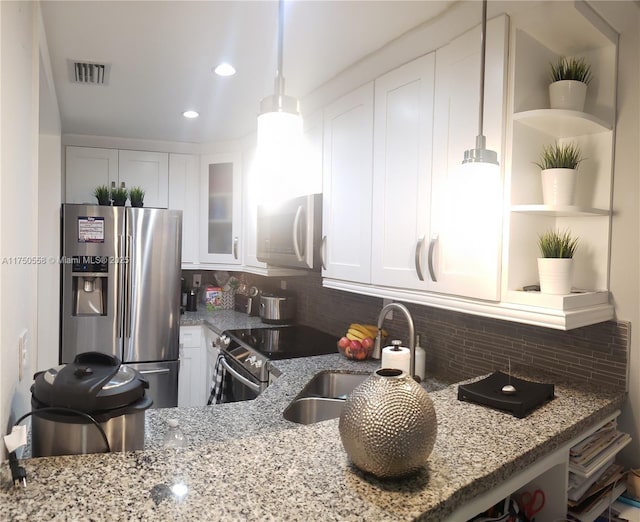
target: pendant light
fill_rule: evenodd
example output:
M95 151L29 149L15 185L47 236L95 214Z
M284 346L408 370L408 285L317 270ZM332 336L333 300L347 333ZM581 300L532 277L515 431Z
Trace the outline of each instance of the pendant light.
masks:
M300 174L295 172L299 155L300 144L302 137L302 119L299 108L299 103L296 98L285 95L283 67L284 0L279 0L278 9L278 34L277 67L274 89L274 94L261 99L257 130L257 148L260 165L260 175L264 177L262 185L266 188L274 183L288 183Z
M476 148L466 150L464 153L463 165L479 164L484 165L498 166L497 153L486 148L486 139L483 133L484 88L485 78L486 33L487 13L487 0L483 0L482 7L482 25L481 48L481 67L480 90L478 135L476 137Z

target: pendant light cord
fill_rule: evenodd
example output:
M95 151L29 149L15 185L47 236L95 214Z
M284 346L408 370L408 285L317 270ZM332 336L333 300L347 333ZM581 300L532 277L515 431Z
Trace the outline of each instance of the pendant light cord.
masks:
M278 20L277 65L275 84L275 91L276 95L280 96L284 95L283 57L284 27L284 0L279 0L278 7Z
M481 48L481 66L480 91L478 135L483 137L483 117L484 101L485 79L485 66L486 44L486 34L487 12L487 0L483 0L482 19Z

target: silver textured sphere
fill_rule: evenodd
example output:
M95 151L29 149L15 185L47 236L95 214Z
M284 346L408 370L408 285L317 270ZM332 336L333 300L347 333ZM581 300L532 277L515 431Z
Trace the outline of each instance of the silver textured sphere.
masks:
M399 370L383 368L377 371L353 391L346 401L339 422L339 430L342 443L354 465L364 471L381 478L400 477L414 472L424 466L434 447L437 431L437 423L435 409L427 392L406 373Z

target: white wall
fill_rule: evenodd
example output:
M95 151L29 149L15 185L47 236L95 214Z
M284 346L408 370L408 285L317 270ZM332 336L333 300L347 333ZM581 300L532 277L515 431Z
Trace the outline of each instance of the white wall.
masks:
M620 420L621 429L631 434L634 441L622 452L627 465L640 468L640 341L636 332L640 331L640 155L640 94L638 90L640 83L640 39L638 33L640 26L640 6L634 2L602 2L593 2L593 7L620 33L618 75L618 113L617 117L613 201L614 212L612 230L610 287L614 299L616 318L632 322L629 370L629 396Z
M36 102L38 93L37 76L37 50L33 16L37 7L33 2L0 2L1 17L0 44L1 57L0 92L1 129L0 142L0 227L1 233L0 255L2 262L0 269L2 292L0 299L0 342L2 362L2 377L0 387L0 426L5 429L12 411L19 415L27 411L30 379L18 380L18 337L26 329L29 351L32 353L36 314L35 310L36 264L21 263L15 256L35 256L37 252L36 244L37 212L37 163L36 159L38 123Z
M53 287L57 287L59 278L55 263L41 271L36 263L41 248L46 251L58 239L57 218L52 220L52 208L60 205L60 140L58 111L54 93L40 91L52 87L52 82L40 82L41 72L50 70L39 6L37 2L0 2L0 278L0 426L3 432L20 416L30 410L29 391L37 361L38 339L56 335L53 345L57 353L57 337L50 319L57 321L58 300ZM27 360L22 379L19 378L18 337L26 331ZM38 324L38 300L48 316L42 324ZM46 276L40 294L38 282L39 271ZM47 118L40 121L40 106L46 107ZM39 138L41 123L50 135ZM43 145L39 155L40 141Z

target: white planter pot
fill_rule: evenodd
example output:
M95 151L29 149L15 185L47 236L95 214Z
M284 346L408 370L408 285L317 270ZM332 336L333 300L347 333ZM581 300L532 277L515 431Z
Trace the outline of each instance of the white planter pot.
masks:
M563 80L549 84L550 107L553 109L562 109L579 111L583 111L586 98L587 84L576 80Z
M546 294L565 295L571 293L573 269L573 258L538 258L538 268L540 284L540 292Z
M541 171L543 198L544 205L563 206L573 205L576 181L577 173L576 169L558 168L546 169Z

